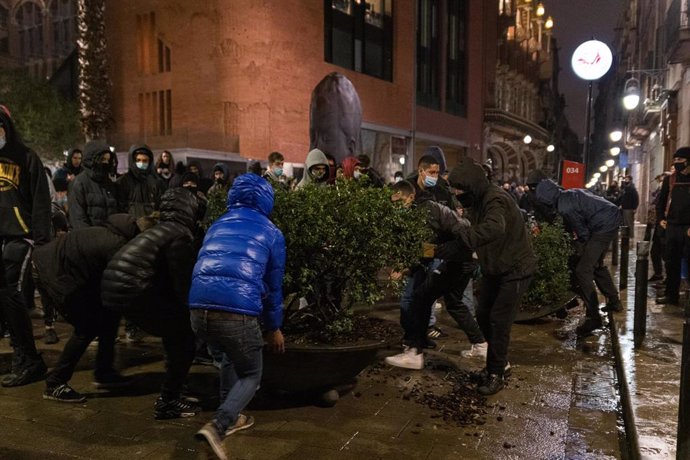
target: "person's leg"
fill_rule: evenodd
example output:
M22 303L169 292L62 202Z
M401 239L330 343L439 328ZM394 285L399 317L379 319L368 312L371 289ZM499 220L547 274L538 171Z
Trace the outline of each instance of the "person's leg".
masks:
M179 398L194 357L194 334L189 325L189 319L186 324L172 329L162 337L166 358L166 374L162 388L161 395L164 400L169 401Z
M490 319L492 307L498 294L499 283L499 279L493 276L484 274L480 281L480 290L476 315L477 322L485 339L489 340L493 333Z
M605 245L602 250L602 244L591 240L586 243L582 249L580 258L575 269L575 273L580 289L582 298L586 306L587 318L591 320L594 325L600 325L601 321L598 298L594 284L594 271L603 251L605 250Z
M74 331L68 340L62 352L54 369L46 376L46 388L52 389L69 382L79 361L87 349L92 340L96 337L97 333L95 329L84 329L76 326Z
M115 347L121 316L99 305L102 310L99 322L98 337L99 338L96 359L94 375L96 381L106 384L116 383L112 379L120 380L122 376L114 369L115 353Z
M681 274L681 267L683 244L685 235L682 232L682 227L670 224L666 230L666 245L665 249L666 269L666 285L664 298L671 303L678 303L679 299L679 290Z
M455 320L458 325L465 333L472 344L485 343L485 339L474 316L470 310L469 305L465 303L465 291L471 279L471 273L463 273L462 270L458 270L450 276L454 279L447 285L447 290L444 294L444 298L446 302L446 309L451 317Z
M607 237L602 239L594 239L589 244L593 252L601 251L601 253L595 265L593 273L595 284L610 303L616 303L620 302L618 289L614 285L609 269L604 263L606 248L610 243L610 241Z
M650 251L650 255L652 262L654 277L653 275L654 280L661 280L663 276L662 244L662 237L661 233L663 229L657 225L655 228L652 238L652 242Z
M629 236L631 241L634 240L635 234L635 221L634 223L635 210L622 210L623 220L623 224L629 228Z

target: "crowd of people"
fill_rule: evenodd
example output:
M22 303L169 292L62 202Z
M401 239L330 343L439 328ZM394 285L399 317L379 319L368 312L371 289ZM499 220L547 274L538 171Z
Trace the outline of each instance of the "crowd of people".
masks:
M270 152L266 170L254 162L247 173L231 179L227 166L219 162L206 179L198 163L178 164L167 150L156 159L148 145L131 146L127 173L117 175L117 157L107 143L98 140L68 151L64 166L51 173L22 141L8 110L0 105L0 241L3 247L0 268L0 321L9 332L14 351L11 371L0 383L9 388L45 379L44 399L67 403L83 403L87 398L68 384L80 359L93 341L98 340L93 384L105 390L133 384L132 379L115 368L116 340L123 319L130 340L143 333L160 337L165 354L165 376L153 409L156 420L193 416L200 411L199 400L187 393L185 381L195 357L208 352L219 366L220 405L211 421L195 434L221 458L226 458L222 438L253 425L254 419L242 412L260 386L263 349L284 352L282 283L287 249L281 231L270 221L275 191L328 186L339 180L363 180L368 187L389 187L393 204L423 208L432 237L418 263L403 272L405 286L400 301L403 351L384 360L390 365L410 369L424 368L424 351L445 335L436 323L434 306L441 297L449 314L468 337L470 348L462 356L484 359L485 367L475 375L478 393L490 395L500 392L511 369L508 359L511 326L538 264L529 240L526 214L548 221L560 215L573 238L578 257L574 272L588 315L576 332L586 336L602 326L595 282L606 298L605 310L619 310L622 304L602 259L622 220L628 221L640 198L632 199L628 177L623 195L607 199L583 189L564 190L537 170L530 173L525 186L495 183L491 168L464 157L451 171L439 146L428 148L409 177L397 172L387 186L366 155L346 158L337 165L335 158L315 148L306 155L304 174L299 182L286 178L282 153ZM657 227L666 231L666 302L677 304L681 254L689 248L690 201L688 193L690 148L683 148L674 157L675 174L665 177L656 203ZM29 309L35 288L41 296L48 344L59 341L53 325L58 313L74 328L51 372L36 349ZM209 194L227 195L227 211L205 230ZM478 301L474 298L473 280L480 281Z

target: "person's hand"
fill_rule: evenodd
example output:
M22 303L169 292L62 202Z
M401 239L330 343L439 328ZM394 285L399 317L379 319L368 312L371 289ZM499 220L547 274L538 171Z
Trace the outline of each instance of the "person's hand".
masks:
M690 227L687 232L687 236L690 237Z
M276 353L284 353L285 349L284 342L284 337L280 329L275 330L271 332L271 331L265 333L264 338L267 344L269 351Z
M667 220L661 220L659 224L661 228L666 229L667 227Z

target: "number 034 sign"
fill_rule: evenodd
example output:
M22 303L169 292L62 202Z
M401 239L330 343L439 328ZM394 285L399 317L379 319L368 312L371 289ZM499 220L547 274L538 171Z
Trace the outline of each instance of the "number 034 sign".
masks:
M562 181L561 181L563 188L567 189L576 188L583 188L585 181L585 165L582 163L564 160L562 168Z

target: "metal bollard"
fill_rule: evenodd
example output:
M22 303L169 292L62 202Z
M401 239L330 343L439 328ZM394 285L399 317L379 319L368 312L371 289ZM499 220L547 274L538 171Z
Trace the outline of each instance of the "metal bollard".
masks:
M648 287L647 278L649 266L650 241L642 241L637 243L637 257L635 275L635 293L634 316L634 345L636 349L641 347L646 335L647 301L647 291Z
M683 341L681 363L680 386L680 393L678 413L677 449L676 460L690 460L690 298L686 300L685 306L683 332Z
M619 248L619 242L618 244L619 232L617 228L613 241L612 239L611 250L611 263L614 267L618 265L619 252L618 254Z
M620 256L619 279L619 290L627 289L628 279L629 251L630 242L629 235L629 228L625 226L620 227L621 231Z

